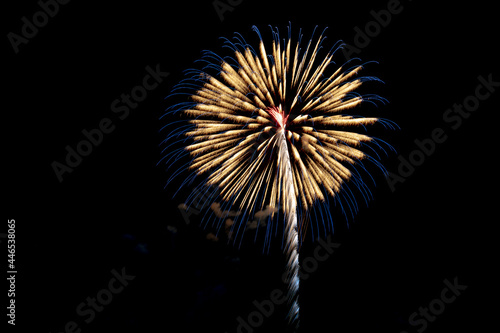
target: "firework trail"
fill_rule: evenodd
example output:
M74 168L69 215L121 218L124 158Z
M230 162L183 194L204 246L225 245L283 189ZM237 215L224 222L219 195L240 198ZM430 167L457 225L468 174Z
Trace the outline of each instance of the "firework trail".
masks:
M366 81L380 81L372 76L357 77L365 64L336 66L332 58L343 45L338 41L321 60L319 54L325 37L321 34L315 43L312 36L307 44L302 46L302 34L293 42L289 26L287 38L281 40L277 29L271 29L273 37L269 52L258 29L253 27L259 38L257 51L237 33L232 41L225 39L224 46L231 50L231 55L223 58L210 51L205 51L201 61L206 64L202 70L193 69L186 71L187 77L174 88L171 96L188 96L188 101L183 101L168 108L166 114L179 114L188 120L180 120L165 140L163 162L169 167L188 156L190 161L172 173L169 182L183 173L187 173L180 187L191 184L197 176L205 176L203 182L198 186L217 190L207 190L206 201L221 200L223 210L232 210L234 218L230 233L234 242L245 229L245 221L252 217L256 210L274 209L265 226L265 244L269 244L272 235L281 227L284 233L284 252L287 256L288 296L291 309L289 313L290 322L298 323L299 245L305 234L311 216L316 216L316 223L310 224L313 237L319 235L318 219L323 221L325 231L333 231L333 225L328 211L331 205L329 198L333 198L345 214L354 214L358 207L352 190L358 190L366 201L372 197L368 187L362 180L360 171L366 170L363 160L371 162L384 171L375 148L385 151L381 140L351 130L378 123L393 129L393 122L377 118L356 116L344 113L364 102L385 102L378 95L361 95L355 91ZM224 221L224 216L212 222L220 229ZM173 149L179 142L181 147Z
M280 173L279 179L282 179L283 183L282 192L286 199L282 200L285 219L285 231L286 243L285 252L288 258L287 265L288 297L291 308L288 316L290 322L295 322L298 326L298 314L299 308L298 299L299 277L298 239L297 222L297 215L296 211L297 205L293 181L293 175L291 169L291 163L285 136L285 128L280 128L277 133L278 145L278 164L280 167L279 173Z

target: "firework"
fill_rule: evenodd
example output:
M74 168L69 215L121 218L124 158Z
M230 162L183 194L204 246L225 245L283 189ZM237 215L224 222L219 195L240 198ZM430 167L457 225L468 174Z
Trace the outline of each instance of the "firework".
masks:
M245 222L257 210L272 209L266 225L266 243L270 241L273 230L280 226L284 232L290 307L289 320L298 324L299 246L305 234L311 212L320 206L327 211L331 204L329 198L342 202L341 209L354 212L357 206L352 191L353 186L366 198L371 195L355 165L364 169L363 160L369 160L382 169L375 152L375 158L364 151L376 152L372 147L381 147L379 140L355 131L378 122L391 128L393 123L378 118L355 116L346 112L364 102L384 102L378 95L360 95L356 90L365 82L379 80L373 77L358 76L364 65L353 65L349 62L339 67L333 61L335 53L343 46L339 41L320 59L320 53L324 39L324 31L317 39L313 37L303 46L301 33L295 41L288 26L288 37L281 40L277 29L272 29L273 39L267 46L258 29L254 28L259 40L255 48L246 42L241 35L236 34L233 41L225 39L225 46L231 49L230 55L223 58L210 51L205 51L202 60L206 65L202 70L187 70L188 77L173 90L173 95L184 94L189 96L189 100L167 108L167 114L180 112L187 123L172 131L165 141L169 142L176 138L186 145L169 151L173 143L165 148L166 153L162 160L169 165L187 155L190 162L173 173L169 181L183 172L188 172L182 185L190 184L195 177L204 177L201 186L218 189L207 196L205 200L214 200L216 196L233 212L234 220L230 228L233 240L245 230ZM326 213L325 229L331 229L331 222ZM318 233L318 226L311 233Z

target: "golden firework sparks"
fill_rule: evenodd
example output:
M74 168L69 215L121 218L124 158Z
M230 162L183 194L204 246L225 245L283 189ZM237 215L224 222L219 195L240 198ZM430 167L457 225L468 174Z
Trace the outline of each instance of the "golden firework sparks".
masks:
M265 44L258 29L254 27L259 39L256 50L237 33L234 43L226 39L225 45L233 50L230 56L222 58L211 52L205 52L206 68L199 71L189 71L190 77L180 84L180 89L190 88L190 102L175 105L171 112L181 111L183 116L190 118L188 131L183 128L173 132L171 136L185 135L193 141L181 150L165 156L171 160L178 158L183 152L190 155L191 161L187 168L194 176L206 176L206 185L218 188L220 199L234 210L241 212L231 225L231 233L242 225L236 221L249 216L256 209L271 209L270 220L282 210L288 265L289 294L291 303L290 320L298 320L298 245L306 229L304 214L308 214L314 204L323 202L342 193L347 182L354 178L354 185L362 190L366 187L353 167L366 158L381 166L375 159L363 151L369 142L379 146L375 139L356 130L378 122L392 128L391 122L371 117L355 116L347 112L366 101L384 101L376 95L361 95L355 92L365 81L378 80L372 77L358 77L364 65L336 66L333 60L335 54L343 45L337 42L320 60L320 49L325 38L322 33L315 42L312 37L304 48L301 44L302 34L296 42L292 40L289 26L288 37L280 41L278 30L272 30L273 38L270 46ZM214 69L217 75L210 75L205 69ZM267 239L272 224L268 223Z

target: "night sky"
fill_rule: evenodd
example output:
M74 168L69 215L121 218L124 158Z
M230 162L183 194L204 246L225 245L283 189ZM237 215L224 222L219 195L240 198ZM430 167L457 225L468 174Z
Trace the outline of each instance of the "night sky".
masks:
M74 1L57 3L31 0L7 5L3 12L4 58L3 157L4 220L1 228L2 274L7 271L7 219L16 219L16 331L59 332L286 332L286 305L276 305L267 317L255 304L268 304L274 291L286 290L281 278L285 259L281 252L281 238L275 238L268 252L263 250L261 235L250 229L241 245L229 243L223 229L216 238L214 228L200 226L208 205L190 214L180 208L192 191L189 186L179 191L176 183L164 188L171 173L158 164L166 131L159 131L170 119L159 119L169 105L165 98L205 50L225 54L220 37L231 37L237 31L250 42L257 39L251 27L256 24L266 39L271 33L267 25L277 26L284 37L290 21L294 38L300 27L308 40L316 24L321 32L327 26L327 47L341 39L352 47L351 57L374 61L363 74L376 76L386 83L369 85L377 93L390 103L368 108L372 115L393 120L401 129L376 133L396 149L380 159L392 176L389 182L375 167L372 171L375 184L368 182L374 198L367 206L361 200L358 214L347 221L337 207L331 207L336 229L315 241L308 234L301 251L301 259L312 258L320 251L325 259L311 268L300 289L301 332L481 332L491 325L498 312L489 303L499 303L494 292L498 278L493 268L498 265L496 227L497 150L494 146L500 87L497 10L493 2L479 1L442 4L420 1L307 1L303 2L231 0L189 2L143 1ZM57 176L53 165L67 165L67 152L80 144L80 149L93 149L85 157L69 159L74 166ZM139 103L121 100L138 86L150 87ZM8 283L4 283L2 307L6 312ZM89 135L95 141L90 147L80 143ZM51 15L38 14L44 5ZM2 313L2 324L13 330ZM429 308L427 320L419 308ZM90 304L98 297L106 304Z

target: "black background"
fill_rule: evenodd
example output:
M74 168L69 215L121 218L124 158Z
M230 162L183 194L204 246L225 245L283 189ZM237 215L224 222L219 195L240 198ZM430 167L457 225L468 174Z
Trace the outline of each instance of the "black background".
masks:
M279 27L283 35L290 20L295 33L302 27L307 39L316 25L327 30L329 44L339 39L354 45L355 26L363 29L373 18L369 11L386 9L388 1L301 2L245 0L226 13L221 21L211 1L189 2L144 1L120 2L73 1L60 7L58 12L16 55L6 36L9 32L20 33L23 15L30 19L40 8L36 1L24 1L3 10L5 79L3 112L4 156L4 224L8 218L16 219L17 308L16 329L29 328L42 332L61 332L68 321L76 321L83 332L111 331L116 332L237 332L237 316L245 318L255 309L251 301L267 299L272 289L279 288L283 262L278 250L266 255L251 241L239 248L205 239L208 231L199 227L199 215L187 226L177 206L190 194L187 188L171 199L176 188L164 187L168 175L157 163L164 134L158 130L166 124L158 119L168 105L164 98L206 48L221 53L220 36L231 37L235 31L254 38L251 26L257 25L265 37L270 35L268 24ZM397 173L399 153L406 158L416 147L413 140L429 138L433 128L442 127L448 137L393 193L379 174L373 192L375 199L347 224L335 211L336 231L333 240L342 246L301 285L302 332L417 331L408 322L408 316L440 295L445 279L469 286L428 328L426 332L485 331L497 312L489 302L495 301L493 267L499 265L494 244L497 148L493 148L499 91L493 94L455 131L442 118L446 110L475 92L479 75L500 81L498 67L498 25L495 4L477 1L442 4L420 1L402 1L403 10L358 54L362 59L379 61L367 75L376 75L386 83L375 89L391 103L376 110L402 128L383 137L399 151L382 160L389 171ZM83 138L81 130L96 128L102 118L110 118L117 127L60 183L51 168L52 161L64 162L66 144L74 147ZM111 102L143 81L146 66L157 66L171 74L122 122L110 111ZM88 324L74 311L78 305L107 286L113 269L123 269L136 278ZM281 309L254 332L285 331ZM316 245L307 241L301 254L306 258Z

